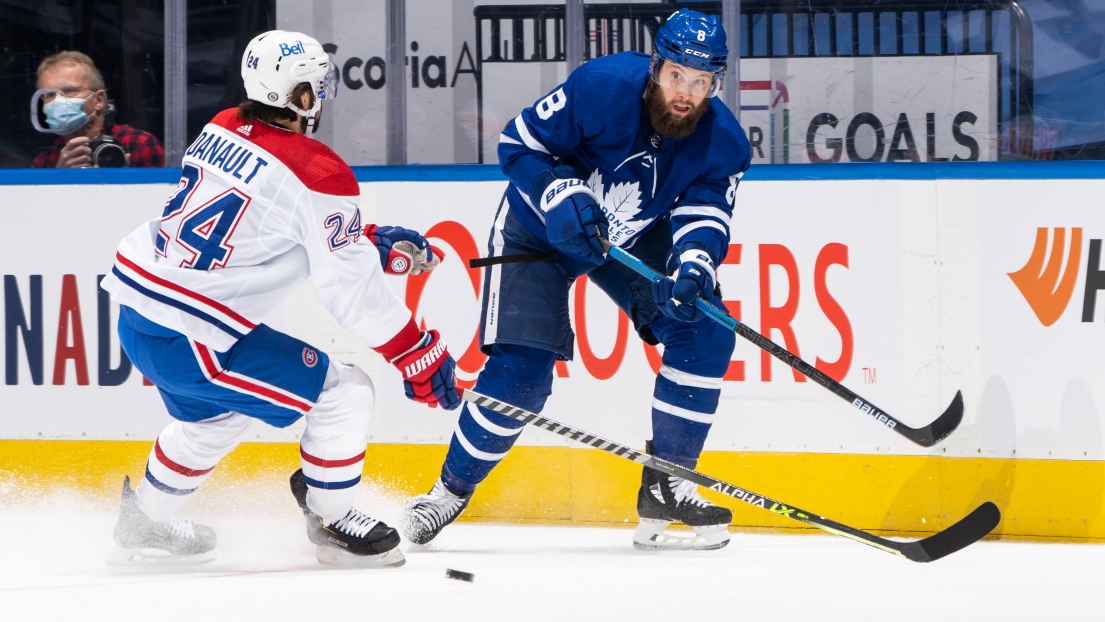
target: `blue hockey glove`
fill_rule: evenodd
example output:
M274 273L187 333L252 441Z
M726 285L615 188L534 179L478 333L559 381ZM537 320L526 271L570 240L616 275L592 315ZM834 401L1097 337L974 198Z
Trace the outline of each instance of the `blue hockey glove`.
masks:
M535 185L532 200L545 214L546 232L550 243L559 251L574 258L601 265L605 260L603 249L598 240L607 238L607 220L596 196L574 168L567 166L561 166L541 174Z
M706 251L696 248L681 251L674 249L669 253L667 264L668 272L674 276L670 278L663 278L652 284L653 296L661 312L665 315L678 321L693 322L703 319L706 315L693 304L696 297L700 296L708 302L711 298L715 287L716 279L713 261Z
M417 231L393 226L380 227L374 224L364 226L364 234L377 247L382 265L386 273L401 275L409 274L416 275L433 270L445 256L440 250L433 246Z

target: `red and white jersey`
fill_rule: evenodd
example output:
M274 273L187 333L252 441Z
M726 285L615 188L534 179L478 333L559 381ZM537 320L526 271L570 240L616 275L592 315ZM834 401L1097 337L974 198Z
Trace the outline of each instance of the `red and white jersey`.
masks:
M324 144L297 133L259 122L243 123L234 108L220 113L210 122L184 155L181 182L167 201L162 216L144 224L120 242L112 271L101 284L121 304L130 306L145 317L221 352L229 349L311 276L319 298L341 324L371 348L386 344L411 322L411 313L386 282L376 248L363 236L358 201L359 189L351 169Z

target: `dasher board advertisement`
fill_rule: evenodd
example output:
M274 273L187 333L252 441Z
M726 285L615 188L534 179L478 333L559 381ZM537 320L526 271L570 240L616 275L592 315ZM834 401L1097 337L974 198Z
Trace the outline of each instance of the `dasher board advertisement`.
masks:
M122 356L115 328L119 309L97 286L99 276L110 271L117 241L145 220L160 215L170 184L138 186L14 186L2 190L8 205L37 205L35 211L13 210L10 226L0 233L4 288L4 374L0 436L11 438L152 438L169 421L156 392ZM896 182L749 182L739 189L732 246L718 273L730 313L911 426L923 425L936 415L907 408L901 284L901 228L894 190L872 192L871 185ZM419 229L448 254L444 263L427 277L388 278L420 323L439 329L458 362L460 381L470 387L485 359L477 344L483 271L466 269L468 259L486 255L487 235L506 182L384 182L360 184L363 221ZM871 422L869 417L741 338L737 340L709 448L856 451L877 446L912 451L907 441ZM642 441L650 435L651 401L660 353L639 341L628 319L593 285L580 279L570 297L576 340L576 359L558 366L547 414L612 438ZM363 366L375 380L378 398L371 436L374 442L447 443L458 416L405 400L399 373L339 327L307 286L263 322L289 333L340 360ZM44 218L67 227L54 235L64 244L47 245L27 234ZM295 440L300 427L278 430L256 425L252 439ZM563 443L561 438L527 430L523 444Z
M1105 392L1105 264L1102 260L1102 241L1105 237L1105 213L1097 199L1105 193L1105 182L1098 180L1071 180L1060 185L1039 181L982 181L979 196L980 280L983 392L978 414L981 452L1004 456L1102 460L1105 456L1105 431L1102 424Z

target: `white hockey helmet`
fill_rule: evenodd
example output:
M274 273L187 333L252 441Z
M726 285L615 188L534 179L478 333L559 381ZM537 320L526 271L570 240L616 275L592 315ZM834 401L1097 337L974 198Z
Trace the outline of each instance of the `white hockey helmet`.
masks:
M338 83L338 70L317 40L302 33L278 30L261 33L249 42L244 52L242 62L242 76L248 99L271 106L287 108L307 118L310 127L321 106L321 101L336 98ZM298 84L308 82L316 96L313 107L309 110L303 110L289 97Z

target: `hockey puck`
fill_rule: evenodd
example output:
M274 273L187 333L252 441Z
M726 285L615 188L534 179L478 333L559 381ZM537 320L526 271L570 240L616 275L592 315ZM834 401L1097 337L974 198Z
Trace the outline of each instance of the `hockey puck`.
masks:
M472 573L451 569L446 569L446 578L454 579L471 583L474 582L474 574Z

